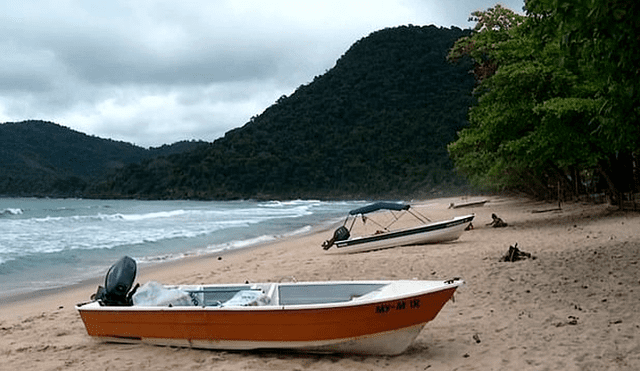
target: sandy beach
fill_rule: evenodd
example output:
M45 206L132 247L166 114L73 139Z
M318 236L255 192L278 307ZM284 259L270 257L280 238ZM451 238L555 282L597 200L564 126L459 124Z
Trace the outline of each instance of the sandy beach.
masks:
M418 202L419 212L433 220L446 219L475 212L474 230L466 231L456 242L435 245L409 246L351 255L325 255L320 245L334 233L332 229L289 238L239 252L222 255L200 256L140 269L137 282L142 283L153 280L168 284L252 282L277 281L294 277L299 281L386 279L442 279L461 277L467 282L433 321L427 324L411 347L402 355L391 357L305 354L273 351L231 352L97 342L88 336L73 305L88 300L101 280L51 292L29 295L0 304L0 370L386 370L640 370L640 213L618 211L605 204L566 203L561 205L533 201L522 198L491 196L484 206L461 209L448 209L450 202L460 203L477 199L451 198ZM532 258L516 262L505 262L500 260L516 242L519 249L531 254ZM509 225L501 229L488 226L493 212Z

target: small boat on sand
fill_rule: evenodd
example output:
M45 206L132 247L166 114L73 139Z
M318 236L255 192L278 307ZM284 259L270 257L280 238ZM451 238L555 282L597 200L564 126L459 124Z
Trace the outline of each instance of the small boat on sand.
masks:
M470 225L474 218L474 214L454 217L453 219L435 222L429 222L427 218L413 211L410 205L397 203L380 202L350 211L342 226L336 229L332 238L324 242L322 247L330 253L350 253L363 252L400 246L438 243L452 241L458 239L466 228ZM364 215L376 212L381 210L396 213L390 224L370 235L351 237L351 232L357 219L361 217L363 221L373 221L374 218ZM413 216L419 224L411 227L391 230L390 227L405 213ZM329 250L335 245L335 249Z
M159 345L227 350L282 349L315 352L394 355L404 352L418 335L427 322L433 320L463 281L458 278L446 281L421 281L417 280L261 283L165 286L151 281L137 289L130 290L133 282L130 271L131 261L125 257L110 269L105 282L106 288L100 287L94 300L76 306L89 335L104 341L129 343L140 342Z

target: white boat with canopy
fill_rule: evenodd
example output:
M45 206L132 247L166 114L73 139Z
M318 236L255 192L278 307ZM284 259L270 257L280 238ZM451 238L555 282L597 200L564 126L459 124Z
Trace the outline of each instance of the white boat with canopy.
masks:
M387 202L380 202L350 211L342 226L336 229L332 238L323 243L323 249L329 253L348 253L363 252L400 246L439 243L451 241L458 239L465 229L469 227L474 218L473 214L455 217L450 220L431 222L407 204ZM355 222L360 218L364 221L375 220L368 215L380 211L392 212L394 216L390 224L383 226L373 234L353 237L351 235ZM391 229L391 225L395 223L403 214L411 214L417 221L419 225L405 228Z

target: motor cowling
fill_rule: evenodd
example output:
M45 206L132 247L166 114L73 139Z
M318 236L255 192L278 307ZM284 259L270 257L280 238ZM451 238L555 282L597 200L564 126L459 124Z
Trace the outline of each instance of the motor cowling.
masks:
M99 286L94 298L103 304L109 306L127 306L132 305L131 296L137 287L131 290L134 282L137 271L137 266L135 260L127 256L125 256L111 266L106 275L104 287Z
M327 250L333 245L335 241L340 241L348 239L350 237L350 233L348 229L344 226L341 226L335 230L333 237L329 240L325 241L322 246L326 250Z
M336 241L342 241L347 239L350 237L350 233L348 229L344 226L340 226L334 233L333 240Z

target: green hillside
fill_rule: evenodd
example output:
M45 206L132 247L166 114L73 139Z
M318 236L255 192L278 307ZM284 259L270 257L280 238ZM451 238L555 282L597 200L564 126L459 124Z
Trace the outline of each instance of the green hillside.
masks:
M0 124L0 195L9 196L84 196L87 186L111 170L118 169L132 163L138 163L145 159L187 151L196 147L202 142L181 142L157 148L145 149L128 143L90 136L51 122L32 120L20 122L12 122Z
M442 191L454 191L466 183L455 174L446 147L456 136L456 132L467 125L467 110L472 103L471 92L474 83L470 63L451 64L446 61L447 52L454 42L469 31L433 27L404 26L375 32L357 42L339 59L334 67L308 84L301 86L289 96L284 96L241 128L232 130L211 144L183 154L144 160L112 172L85 190L85 196L106 197L227 199L238 198L291 198L388 197L423 196Z

